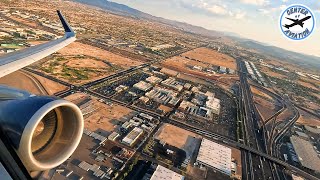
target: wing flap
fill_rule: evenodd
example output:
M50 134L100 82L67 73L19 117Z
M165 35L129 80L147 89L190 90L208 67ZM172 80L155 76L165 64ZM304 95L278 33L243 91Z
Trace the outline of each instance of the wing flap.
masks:
M2 77L22 68L31 64L58 51L59 50L68 45L76 40L75 34L74 32L67 22L59 10L58 14L62 24L65 30L65 35L61 38L42 44L28 48L15 52L8 54L4 56L0 57L0 77Z

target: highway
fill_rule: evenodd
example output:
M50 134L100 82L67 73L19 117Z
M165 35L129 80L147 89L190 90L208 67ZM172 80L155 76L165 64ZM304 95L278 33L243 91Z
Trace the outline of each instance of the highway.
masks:
M270 162L280 166L310 180L317 179L317 178L285 162L266 153L265 148L265 144L262 139L263 137L261 131L255 131L260 129L255 113L252 100L252 96L250 91L248 92L249 85L248 85L246 77L244 73L240 73L240 79L242 83L242 88L243 94L242 103L245 108L245 113L248 118L246 121L248 132L249 145L239 143L228 138L215 133L210 132L179 122L173 120L166 117L162 117L162 121L169 123L190 131L201 135L209 139L213 140L218 141L223 144L242 150L242 154L245 154L243 159L249 159L248 162L252 162L247 165L245 161L244 164L245 168L250 169L250 175L248 176L244 175L244 179L271 179L267 176L275 171L273 169L269 170L267 166ZM125 74L134 71L143 67L138 66L127 70L124 72L120 72L115 74L96 81L93 83L88 83L84 86L76 86L40 72L34 70L29 68L24 69L28 71L49 79L69 87L69 89L65 91L57 93L60 97L65 97L75 92L82 92L102 99L107 100L132 109L139 112L143 112L150 115L155 116L160 118L158 114L150 111L133 106L127 104L122 102L113 100L98 93L87 89L92 86L102 82ZM145 67L151 64L143 64L144 67ZM266 170L271 171L266 173ZM275 179L275 176L270 178Z
M244 64L241 60L238 60L239 75L240 79L241 101L242 107L244 110L244 122L246 138L247 145L256 149L259 151L266 153L267 146L266 142L264 125L262 119L256 109L253 100L253 98L249 84L248 85L246 70ZM255 156L250 153L247 156L247 162L251 168L249 173L251 174L250 179L254 180L257 179L275 179L275 175L273 173L272 167L269 162L259 156Z

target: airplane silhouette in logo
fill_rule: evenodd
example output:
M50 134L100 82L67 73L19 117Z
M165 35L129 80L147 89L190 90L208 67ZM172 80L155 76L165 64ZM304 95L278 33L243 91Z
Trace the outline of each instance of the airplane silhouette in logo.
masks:
M300 19L294 19L285 17L287 18L285 19L288 19L292 21L293 21L293 23L289 25L287 24L283 26L288 29L289 29L294 26L299 25L303 28L304 22L305 21L311 18L311 16L308 16L304 18L299 20Z

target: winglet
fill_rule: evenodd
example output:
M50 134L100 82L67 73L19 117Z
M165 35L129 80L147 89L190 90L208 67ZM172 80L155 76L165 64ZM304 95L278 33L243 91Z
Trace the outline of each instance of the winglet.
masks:
M66 33L67 34L69 35L67 36L75 36L75 34L73 30L64 17L60 11L61 10L57 10L58 15L61 22Z

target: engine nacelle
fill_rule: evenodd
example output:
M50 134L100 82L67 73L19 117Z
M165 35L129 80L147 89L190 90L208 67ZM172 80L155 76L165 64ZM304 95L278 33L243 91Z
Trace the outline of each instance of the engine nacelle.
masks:
M0 100L0 126L11 142L17 153L24 164L29 171L40 171L54 168L62 163L70 157L77 147L81 139L83 131L83 116L79 108L74 104L65 100L54 97L38 96L28 96L28 97Z

